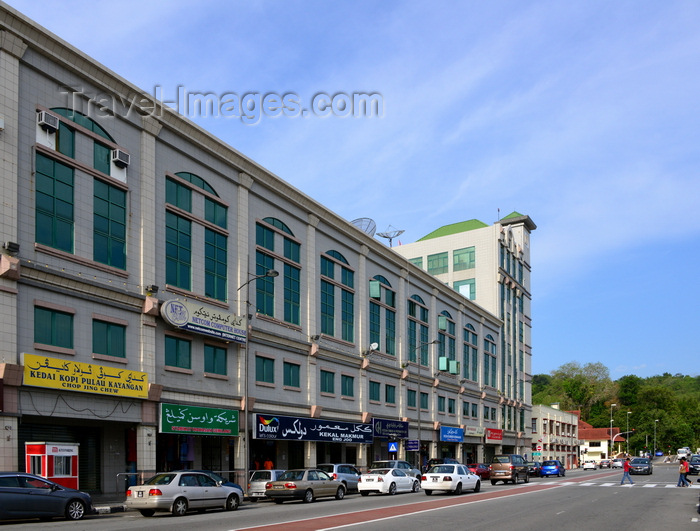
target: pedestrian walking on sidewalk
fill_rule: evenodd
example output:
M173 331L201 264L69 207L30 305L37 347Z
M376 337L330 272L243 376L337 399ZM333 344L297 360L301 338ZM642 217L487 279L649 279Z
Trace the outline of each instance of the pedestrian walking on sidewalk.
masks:
M630 459L629 457L624 461L623 466L623 474L621 482L621 485L624 485L625 481L625 479L629 480L630 484L634 486L634 483L630 475Z
M689 465L685 457L681 457L680 461L679 470L679 478L678 482L677 487L689 487L689 483L686 477L689 471Z

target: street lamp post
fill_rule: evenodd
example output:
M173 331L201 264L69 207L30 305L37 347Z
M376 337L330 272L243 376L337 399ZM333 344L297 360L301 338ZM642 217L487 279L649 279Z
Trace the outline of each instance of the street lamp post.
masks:
M626 437L626 453L628 457L629 455L629 416L631 413L631 411L628 411L627 414L627 425L626 430L628 434Z
M417 358L418 371L417 402L417 425L418 447L418 468L422 473L421 450L421 410L422 404L421 389L422 367L422 362L420 353L418 353ZM439 343L439 339L435 339L435 340L417 345L414 350L417 351L423 347L429 345Z
M659 421L659 419L656 419L654 425L654 442L653 447L652 460L654 456L655 458L656 452L656 436L657 424Z
M258 275L254 275L237 289L238 293L242 288L246 287L245 313L246 319L246 335L244 349L244 411L243 415L245 420L244 437L244 483L247 483L249 475L250 457L250 447L249 421L248 417L249 409L249 335L252 328L249 322L250 290L250 283L260 278L269 277L273 278L278 276L279 272L275 270L267 270L264 274Z
M618 406L616 405L618 404L612 403L610 407L610 445L608 458L612 458L613 444L613 407L614 407Z

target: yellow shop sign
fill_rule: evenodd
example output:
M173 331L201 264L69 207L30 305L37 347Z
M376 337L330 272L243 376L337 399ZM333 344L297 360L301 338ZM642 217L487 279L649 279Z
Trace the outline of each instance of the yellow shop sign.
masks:
M86 363L53 358L24 353L24 385L117 396L139 398L148 398L148 381L147 373Z

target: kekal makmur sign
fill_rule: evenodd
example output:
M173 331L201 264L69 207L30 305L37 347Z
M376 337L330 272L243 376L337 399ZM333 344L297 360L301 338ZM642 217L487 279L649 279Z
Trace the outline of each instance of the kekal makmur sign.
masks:
M364 423L356 423L308 418L289 417L273 415L254 414L254 439L296 440L353 443L364 443L368 444L373 442L373 429L372 424Z
M231 341L242 344L246 344L246 316L241 316L202 304L171 299L161 305L161 315L170 324L181 329L195 333L214 337L226 341Z

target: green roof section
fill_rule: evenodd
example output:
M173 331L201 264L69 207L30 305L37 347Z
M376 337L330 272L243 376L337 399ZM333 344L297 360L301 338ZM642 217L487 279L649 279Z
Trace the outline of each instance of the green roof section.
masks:
M523 217L523 214L521 214L516 211L515 211L510 214L502 218L502 220L507 220L507 219Z
M416 241L422 241L469 231L481 228L488 227L488 225L477 219L473 219L443 226L437 229Z

